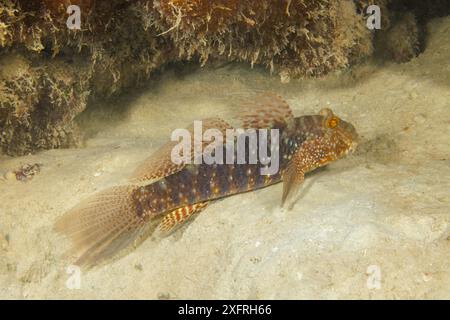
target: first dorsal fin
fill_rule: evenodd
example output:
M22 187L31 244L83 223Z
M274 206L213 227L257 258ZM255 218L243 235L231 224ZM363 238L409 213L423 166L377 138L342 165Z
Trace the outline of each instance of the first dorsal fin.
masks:
M289 120L293 119L293 113L287 102L283 100L280 96L271 92L264 92L255 96L246 98L241 101L241 105L244 109L242 115L237 117L242 123L244 129L280 128L286 126Z

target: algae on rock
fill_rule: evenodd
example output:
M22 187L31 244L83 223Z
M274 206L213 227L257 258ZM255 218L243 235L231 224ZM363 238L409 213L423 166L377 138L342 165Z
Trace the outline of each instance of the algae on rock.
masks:
M373 0L352 1L348 0L170 0L117 0L105 1L83 0L76 1L81 9L81 30L71 30L66 27L68 0L3 0L0 4L0 59L5 65L19 63L16 72L0 72L0 150L11 155L19 155L38 150L72 145L81 138L74 122L75 117L83 111L89 103L143 84L157 70L172 62L198 61L203 66L210 60L246 62L251 65L260 65L280 76L284 83L295 77L321 76L350 66L372 56L375 44L389 41L386 45L395 61L405 61L415 56L418 39L414 32L399 46L389 39L400 33L408 23L414 27L416 22L436 13L434 9L421 17L407 1ZM383 30L373 31L366 27L366 6L376 3L383 9ZM397 16L391 12L405 8L412 12L397 24L393 21Z

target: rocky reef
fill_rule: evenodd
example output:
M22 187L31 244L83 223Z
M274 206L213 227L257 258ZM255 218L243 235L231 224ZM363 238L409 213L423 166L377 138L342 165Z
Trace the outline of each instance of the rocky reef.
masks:
M170 63L197 62L203 66L210 61L238 61L263 66L286 82L295 77L315 77L346 68L372 56L377 43L385 45L382 55L399 62L408 61L420 51L420 31L417 24L442 11L431 8L424 14L417 8L423 5L423 1L275 0L170 0L140 1L118 0L105 1L87 0L2 0L0 6L0 151L10 155L22 155L42 149L65 147L78 144L82 136L73 120L94 101L142 84L158 70ZM382 8L383 28L377 31L366 28L366 6L375 3ZM81 28L72 30L66 26L68 4L77 4L81 10ZM408 37L398 37L406 33Z
M226 59L232 61L243 61L268 67L271 71L286 76L318 76L346 66L350 63L371 54L372 45L370 32L365 26L362 16L357 14L355 6L351 1L318 1L314 0L296 1L235 1L226 0L214 1L203 0L197 1L155 1L155 8L160 15L164 32L176 45L179 59L189 60L197 56L201 63L205 64L210 58ZM171 26L170 30L165 26Z
M1 134L0 147L3 152L12 155L21 155L38 150L76 145L81 136L73 119L84 110L88 102L103 97L119 93L121 89L137 85L144 82L152 72L170 59L166 54L170 49L170 45L162 38L157 37L157 30L153 27L151 17L141 15L142 2L132 4L128 1L79 1L82 22L80 30L71 30L66 26L68 1L8 1L0 3L0 121Z

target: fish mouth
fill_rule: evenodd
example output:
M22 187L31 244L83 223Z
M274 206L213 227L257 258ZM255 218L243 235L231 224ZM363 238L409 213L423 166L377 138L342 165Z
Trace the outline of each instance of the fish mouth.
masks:
M356 142L352 142L349 146L346 153L347 155L349 154L353 154L355 151L358 145L358 143Z
M357 131L353 129L353 131L351 133L351 142L349 147L349 151L352 153L354 153L358 146L360 141L360 137L359 136L356 132Z
M359 136L353 131L348 132L350 131L339 130L339 135L346 147L345 153L346 155L350 153L350 154L354 153L358 145L359 141Z

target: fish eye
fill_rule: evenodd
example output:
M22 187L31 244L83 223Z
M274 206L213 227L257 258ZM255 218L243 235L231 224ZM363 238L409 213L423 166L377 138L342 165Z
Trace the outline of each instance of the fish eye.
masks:
M333 129L335 128L339 125L340 119L333 114L332 110L328 108L325 108L320 111L320 116L321 114L324 118L324 126L327 126L325 127Z
M339 118L335 117L333 117L327 121L327 126L332 129L336 128L339 124Z

